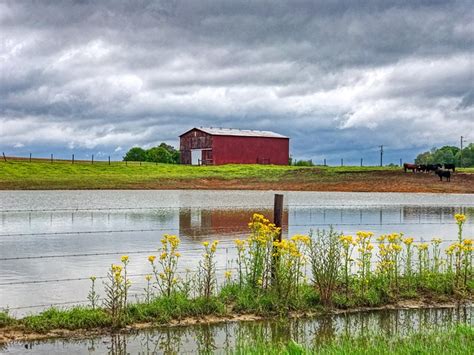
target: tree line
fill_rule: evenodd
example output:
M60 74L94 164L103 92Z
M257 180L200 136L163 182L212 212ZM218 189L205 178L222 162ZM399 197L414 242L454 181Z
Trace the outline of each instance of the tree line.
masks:
M159 163L178 164L180 163L180 152L172 146L165 143L161 143L160 145L147 149L146 150L140 147L133 147L127 152L123 158L123 161L138 161Z
M417 156L415 160L415 164L454 164L457 166L470 167L474 167L474 144L471 143L461 151L461 149L455 146L444 146L440 148L435 147L428 151L421 153ZM461 162L461 157L462 159L462 165Z

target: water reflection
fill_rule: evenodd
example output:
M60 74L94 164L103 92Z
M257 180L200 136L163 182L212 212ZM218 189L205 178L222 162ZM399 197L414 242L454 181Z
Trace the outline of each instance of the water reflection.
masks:
M125 334L117 334L107 337L84 340L58 340L28 344L19 343L8 345L4 350L8 353L26 353L26 349L41 353L100 353L119 354L132 353L151 354L206 353L233 351L238 343L252 344L258 341L271 343L286 342L292 339L301 344L314 348L335 337L345 335L357 336L371 334L390 335L406 335L410 333L428 330L442 330L459 323L474 325L474 311L472 307L459 307L453 308L390 310L367 312L361 312L302 319L283 319L276 321L233 322L218 324L207 324L195 326L184 326L161 328Z
M253 213L260 213L266 216L273 221L273 211L270 209L258 209L254 210L246 209L201 209L179 208L179 236L193 238L230 234L241 234L243 235L248 233L248 225ZM283 233L287 235L288 227L288 210L284 210L282 222L284 226Z

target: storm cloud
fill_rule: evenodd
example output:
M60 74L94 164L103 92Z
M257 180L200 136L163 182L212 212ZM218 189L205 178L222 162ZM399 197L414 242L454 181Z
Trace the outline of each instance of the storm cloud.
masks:
M272 130L291 137L291 153L294 157L337 162L343 157L347 163L355 163L363 156L367 163L376 163L378 145L385 144L387 161L412 160L418 151L446 144L457 144L460 135L474 138L474 51L474 10L470 1L167 1L15 1L0 2L0 148L9 154L64 155L111 155L117 159L132 145L151 146L163 141L177 146L178 135L195 126L209 126Z

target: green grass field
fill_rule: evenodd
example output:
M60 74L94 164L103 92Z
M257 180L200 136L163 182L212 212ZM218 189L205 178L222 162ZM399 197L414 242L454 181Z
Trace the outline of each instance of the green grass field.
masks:
M56 161L52 163L45 161L38 162L18 161L0 162L0 188L8 189L106 189L135 188L152 184L159 186L171 181L178 182L208 179L227 181L234 180L265 182L296 181L300 179L318 181L333 180L343 173L367 172L385 170L399 170L395 168L366 167L305 167L262 165L239 165L205 166L173 165L169 164L135 163L114 162L110 164L102 162L93 164L82 162L73 163L64 161Z

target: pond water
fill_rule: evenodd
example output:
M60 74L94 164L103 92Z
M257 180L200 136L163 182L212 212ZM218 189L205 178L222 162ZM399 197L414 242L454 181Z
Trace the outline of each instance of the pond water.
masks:
M81 340L58 340L24 343L11 343L0 350L10 354L60 354L64 353L73 354L163 354L210 353L229 353L240 343L252 344L257 340L263 340L270 343L287 342L292 339L309 347L317 346L334 337L346 335L354 336L375 334L391 336L398 335L404 336L414 332L422 332L430 330L442 330L459 323L474 325L474 311L472 307L460 307L456 308L391 310L353 313L301 319L241 322L230 322L218 324L206 324L195 326L164 327L126 334L118 334ZM470 352L466 347L466 353Z
M144 275L150 272L147 256L155 253L163 233L178 234L182 239L180 271L195 270L200 256L202 241L217 239L221 241L218 251L217 266L220 274L233 267L235 252L232 240L247 235L247 224L253 212L260 212L271 217L274 192L250 191L0 191L0 308L9 308L13 315L22 315L38 311L51 305L59 306L85 302L90 282L88 278L92 275L103 277L111 263L117 262L124 253L130 256L129 272L133 282L131 293L140 296L144 286ZM456 226L453 220L454 213L462 212L467 214L469 219L464 229L466 236L474 236L474 200L473 195L438 194L300 192L281 192L285 195L284 234L308 233L312 229L327 228L331 225L339 231L354 233L359 230L368 230L377 233L402 232L419 240L429 241L434 237L442 238L445 246L456 238Z

